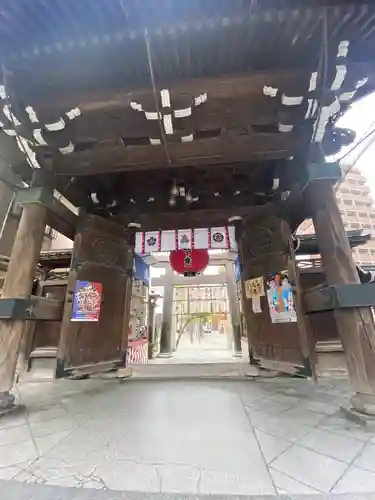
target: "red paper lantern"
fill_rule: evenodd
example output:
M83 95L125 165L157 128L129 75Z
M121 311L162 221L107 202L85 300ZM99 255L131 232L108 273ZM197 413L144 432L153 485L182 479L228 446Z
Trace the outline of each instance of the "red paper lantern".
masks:
M209 262L209 257L208 250L204 249L200 249L184 250L175 250L170 253L170 263L173 270L179 274L190 275L194 275L203 271L207 266Z

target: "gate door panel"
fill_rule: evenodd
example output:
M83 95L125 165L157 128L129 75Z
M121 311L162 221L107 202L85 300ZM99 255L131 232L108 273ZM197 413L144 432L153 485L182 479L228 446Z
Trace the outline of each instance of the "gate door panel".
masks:
M124 364L126 348L127 324L128 307L126 307L127 291L127 283L131 278L133 263L133 253L126 241L123 228L98 216L86 215L77 233L74 245L59 346L56 376L61 377L71 375L76 372L108 370ZM84 281L98 282L102 284L102 299L99 322L72 322L74 292L77 280Z
M250 360L251 364L300 376L315 376L314 343L302 305L302 292L299 281L299 274L296 264L289 226L285 221L273 217L260 221L252 226L251 231L247 231L247 242L242 241L242 250L244 254L244 279L261 277L263 281L263 292L253 305L253 298L248 298L243 294L245 316L247 324ZM289 280L283 280L284 286L274 290L274 283L269 279L275 272L281 274ZM274 301L278 300L274 307Z
M260 306L261 312L253 313L252 299L245 299L247 311L246 319L250 322L248 326L250 349L250 360L251 364L266 368L296 375L308 377L315 376L314 342L306 318L300 305L301 294L294 290L289 301L290 306L296 310L296 319L284 322L275 322L274 315L272 315L268 289L266 279L264 279L265 296L260 297ZM288 267L288 276L294 287L295 280L291 271L291 263Z

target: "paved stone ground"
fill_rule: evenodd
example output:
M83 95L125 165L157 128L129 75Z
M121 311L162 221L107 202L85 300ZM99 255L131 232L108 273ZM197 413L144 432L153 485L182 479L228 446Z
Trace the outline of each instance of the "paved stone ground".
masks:
M193 495L173 493L151 493L129 492L106 490L99 490L71 488L57 486L26 484L28 483L7 482L0 480L0 500L106 500L272 500L276 498L280 500L375 500L375 493L352 494L304 495L282 495L278 497L266 495L200 495Z
M341 417L338 412L339 406L348 400L349 390L344 380L329 378L322 379L318 388L308 381L287 378L261 381L135 381L97 380L32 383L18 387L19 398L26 406L27 412L6 416L0 420L0 479L28 483L81 488L82 494L71 488L71 498L85 498L84 489L110 490L173 494L265 495L333 493L350 493L348 498L355 499L353 492L375 492L375 435ZM9 498L19 498L10 494L17 485L11 481L6 489ZM22 498L44 498L31 494Z
M109 490L99 490L71 488L57 486L26 484L28 483L7 482L0 480L0 500L106 500L272 500L276 498L280 500L375 500L375 493L352 494L304 495L282 495L278 497L266 495L201 495L193 495L173 493L151 493L129 492Z

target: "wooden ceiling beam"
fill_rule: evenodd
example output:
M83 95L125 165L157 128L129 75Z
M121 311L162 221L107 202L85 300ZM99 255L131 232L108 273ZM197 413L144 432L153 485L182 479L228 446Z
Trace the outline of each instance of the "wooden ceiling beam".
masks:
M177 107L186 106L191 99L205 92L209 95L209 100L230 98L237 97L239 101L246 96L263 96L263 86L267 85L287 91L308 85L310 74L305 70L267 70L235 75L224 75L212 78L186 79L180 82L175 82L168 86L171 93L172 106ZM75 107L79 107L83 113L96 113L110 109L127 109L130 101L143 102L144 106L154 108L154 100L151 83L143 89L126 87L122 80L121 85L106 87L102 87L98 90L92 91L85 91L80 88L73 92L58 93L54 94L50 86L43 94L32 92L22 95L18 94L18 100L24 102L25 105L33 105L38 114L57 112Z
M70 175L87 175L136 170L149 170L168 167L176 167L210 165L235 162L268 159L281 159L292 155L297 139L296 135L292 133L281 133L257 134L253 133L245 135L226 134L217 138L181 143L169 143L168 147L171 163L167 162L166 152L163 145L154 145L126 147L122 145L107 147L97 147L90 151L74 153L55 159L54 168L57 174Z
M260 127L270 125L277 127L278 123L279 102L275 99L268 98L261 94L257 99L250 96L240 99L234 98L216 99L212 98L199 108L194 108L191 116L172 120L176 138L193 133L220 130L239 130L254 127ZM146 119L144 113L137 112L125 106L123 107L110 107L104 111L91 112L83 112L81 117L77 121L75 125L75 143L84 142L89 138L95 139L99 141L108 141L122 138L125 143L132 144L132 140L154 138L160 138L159 122ZM155 106L151 106L147 108L153 111ZM185 101L185 107L190 105ZM296 111L301 111L299 107Z
M238 190L238 194L232 191L233 187L229 186L229 192L221 196L214 196L214 193L206 194L190 204L182 205L180 209L172 208L169 206L170 193L158 193L157 198L153 201L148 202L147 197L142 199L138 198L134 198L133 204L127 200L125 202L117 199L117 208L119 215L123 214L127 217L137 217L140 213L144 218L152 217L157 213L179 216L183 214L192 214L206 210L216 210L220 211L224 209L232 210L243 209L250 206L264 205L265 201L270 199L272 195L255 196L251 191L251 186L244 185L243 191ZM95 214L106 217L112 210L105 207L99 208L96 207Z
M178 213L140 214L136 217L121 215L112 220L126 226L130 222L139 222L141 225L141 231L164 230L180 228L181 229L189 229L222 226L228 225L228 219L236 214L247 218L256 216L266 210L266 205L264 206L228 207L219 210L215 209L210 209L189 211Z

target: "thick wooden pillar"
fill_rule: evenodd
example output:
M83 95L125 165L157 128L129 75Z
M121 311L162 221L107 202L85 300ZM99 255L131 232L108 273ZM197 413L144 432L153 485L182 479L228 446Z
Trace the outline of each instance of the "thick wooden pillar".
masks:
M160 339L160 351L157 357L167 357L167 358L172 356L172 318L173 296L173 270L169 265L166 270L164 290L163 315Z
M46 208L36 203L29 203L24 206L9 264L3 289L2 298L27 298L31 292L37 262L39 258L46 222ZM13 402L10 392L13 385L18 355L24 328L25 320L0 320L0 410Z
M225 266L226 272L227 287L229 307L231 318L234 346L234 355L239 357L242 356L241 334L240 323L240 314L237 299L237 292L235 279L234 262L228 261Z
M353 308L351 309L337 309L334 313L337 325L345 353L350 381L355 392L352 401L353 408L360 411L375 415L375 331L371 308ZM337 203L332 184L325 182L312 184L309 189L309 200L313 213L313 222L323 264L326 280L328 285L356 284L360 282L340 212Z

